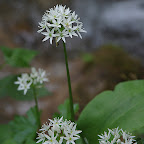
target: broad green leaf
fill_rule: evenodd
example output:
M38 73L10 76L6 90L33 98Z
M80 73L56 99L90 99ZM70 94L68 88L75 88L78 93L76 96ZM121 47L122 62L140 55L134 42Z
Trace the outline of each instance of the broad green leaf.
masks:
M96 96L85 108L81 114L78 120L78 129L82 129L82 135L88 139L89 143L89 144L93 144L98 142L98 134L104 133L104 131L107 131L107 128L114 128L118 127L128 131L129 132L133 132L133 136L137 130L138 133L139 131L143 126L144 128L144 80L136 80L134 81L124 82L117 85L114 91L106 91Z
M4 77L4 78L0 80L0 97L9 96L10 96L15 99L20 100L32 100L33 98L33 90L31 89L30 88L25 96L23 93L23 91L19 91L17 90L18 86L19 85L14 84L15 80L16 82L17 80L18 75L9 75L11 76ZM49 93L48 90L46 88L42 87L43 88L39 88L38 87L37 92L38 97L43 96L50 95L50 91Z
M66 99L64 103L64 104L59 105L58 107L59 113L55 113L54 116L55 117L62 117L62 115L64 119L70 119L71 118L70 111L70 104L69 99ZM79 105L78 104L74 104L74 113L78 112L79 108Z
M84 138L80 137L77 141L76 139L76 144L88 144L88 142L86 138ZM81 134L80 135L81 137Z
M22 48L17 48L13 49L6 47L0 47L1 51L3 52L6 63L12 66L17 67L27 67L31 66L29 65L31 61L37 54L37 52L36 51Z
M137 144L143 144L144 143L143 138L142 140L139 136L137 139L136 137Z
M6 124L2 125L1 123L0 128L0 143L2 143L6 141L4 140L10 139L12 136L12 130L10 126Z
M9 139L5 141L1 144L19 144L17 143L13 140L13 139Z
M36 111L36 107L32 108L27 112L27 117L21 116L16 116L14 120L9 123L9 124L13 131L13 139L19 144L20 144L28 140L28 139L31 140L35 139L37 130L38 129L38 125Z
M76 144L83 144L83 142L81 138L77 140L76 139Z
M37 143L33 140L29 139L24 143L27 144L35 144Z

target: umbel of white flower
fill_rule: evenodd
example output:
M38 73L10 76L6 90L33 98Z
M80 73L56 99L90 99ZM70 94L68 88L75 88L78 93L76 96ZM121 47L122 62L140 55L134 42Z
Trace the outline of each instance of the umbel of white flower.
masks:
M106 132L103 133L105 134L97 135L100 137L99 142L101 144L137 144L136 140L132 139L136 136L131 136L133 135L129 133L125 131L124 132L121 128L120 130L118 126L117 128L113 129L108 129L108 133Z
M63 117L59 118L54 118L54 120L49 119L50 122L42 125L41 129L39 131L37 139L38 139L37 143L48 144L75 144L75 141L81 137L78 134L82 132L83 131L77 130L76 129L76 124L73 122L67 120L63 120Z
M18 77L16 82L13 83L20 85L18 86L18 90L23 90L24 92L24 96L27 92L29 88L30 90L31 86L39 86L43 84L44 82L48 82L50 80L48 80L46 72L42 69L39 68L38 71L34 68L31 68L31 72L30 74L24 73L19 77Z
M50 39L50 44L52 44L53 38L55 38L56 44L58 42L62 39L65 44L66 42L65 38L68 37L79 36L81 39L82 37L80 33L82 32L86 32L83 28L83 23L79 21L80 19L76 13L75 15L75 11L73 12L68 8L65 7L67 6L57 5L54 8L50 8L52 9L46 11L42 18L42 20L39 24L39 28L38 33L40 33L44 35L46 37L42 40L45 41L49 39Z

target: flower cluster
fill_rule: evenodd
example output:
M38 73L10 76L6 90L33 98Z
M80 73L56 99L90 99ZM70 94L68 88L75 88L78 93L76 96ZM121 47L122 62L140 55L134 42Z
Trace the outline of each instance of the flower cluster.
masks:
M67 120L63 120L63 117L60 118L54 118L54 120L49 119L50 123L48 125L47 123L42 126L40 130L40 134L39 132L38 135L37 139L38 139L37 143L41 143L42 141L42 144L71 144L69 143L75 144L75 142L73 142L81 137L78 134L82 132L80 130L76 130L76 124L73 122Z
M115 143L120 144L131 144L135 143L135 144L137 143L136 140L132 139L136 136L132 136L129 132L128 134L127 132L122 130L121 128L120 130L118 126L117 128L113 129L108 129L108 133L104 132L105 133L101 135L97 135L102 139L99 139L99 143L102 144L117 144Z
M45 71L44 70L39 68L38 71L34 68L33 69L32 67L31 72L30 74L24 73L21 75L21 77L16 78L19 80L13 83L20 85L18 86L18 90L24 90L24 95L27 93L28 89L32 88L30 87L34 85L37 86L35 85L40 85L44 83L42 82L47 82L49 81L47 77L45 76L47 76Z
M52 44L52 41L54 37L56 41L57 42L55 43L60 42L58 41L62 39L66 44L66 42L65 38L67 37L78 36L78 34L81 39L82 37L80 33L82 32L86 32L83 28L83 23L79 21L80 19L76 13L75 15L75 11L73 12L71 12L71 10L65 6L60 5L56 5L53 9L52 7L51 9L46 11L42 18L42 20L39 24L39 28L38 33L40 33L44 35L46 37L42 40L45 41L49 39L50 39L50 43Z

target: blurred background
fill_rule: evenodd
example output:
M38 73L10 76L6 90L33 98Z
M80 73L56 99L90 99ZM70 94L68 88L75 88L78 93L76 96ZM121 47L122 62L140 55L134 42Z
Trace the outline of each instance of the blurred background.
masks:
M87 33L82 34L83 38L82 40L76 37L71 38L67 38L67 46L69 61L69 65L72 83L73 94L75 103L79 103L80 108L79 113L83 109L85 105L99 93L105 90L112 90L118 82L144 78L144 10L144 0L19 0L0 0L0 46L6 46L12 48L23 48L27 49L38 50L38 56L32 61L31 66L44 69L51 75L49 76L50 82L46 86L51 93L50 96L39 98L39 106L43 111L41 119L44 123L49 118L51 118L54 112L57 112L57 106L63 103L68 96L67 79L66 75L64 57L62 43L57 47L48 43L50 41L42 42L43 36L37 33L38 28L38 24L41 20L42 16L46 10L58 4L66 5L76 12L81 19L87 32ZM34 101L17 101L9 97L0 98L0 123L6 123L13 119L14 115L24 115L27 110L32 106L34 106ZM29 72L30 68L13 68L7 65L0 71L0 79L10 74L16 74L24 72ZM4 60L2 52L0 52L0 64L3 64Z

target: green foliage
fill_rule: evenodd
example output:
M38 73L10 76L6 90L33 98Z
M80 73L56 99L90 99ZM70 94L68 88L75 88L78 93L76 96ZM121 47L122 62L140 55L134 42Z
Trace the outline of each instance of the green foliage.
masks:
M11 139L9 139L5 141L1 144L20 144L15 141L16 140ZM27 141L22 144L35 144L37 143L33 140L31 139L27 139L29 140L25 140Z
M136 138L137 144L144 144L144 139L142 139L139 137L140 138Z
M29 139L24 143L27 144L35 144L37 143L33 140Z
M17 143L13 140L13 139L9 139L5 141L1 144L19 144Z
M134 81L124 82L117 85L114 91L106 91L100 94L93 99L85 108L81 114L78 120L78 129L80 129L84 132L82 132L83 137L87 138L89 142L89 144L93 144L97 142L98 140L98 136L96 135L103 133L108 129L106 128L114 128L118 127L133 133L134 136L134 131L139 131L144 125L144 80L136 80Z
M14 120L10 122L10 126L12 127L13 131L13 139L18 143L22 143L26 141L24 140L30 139L34 139L36 137L36 133L38 126L37 117L36 108L31 108L27 113L27 118L23 116L16 116Z
M81 138L77 140L76 139L76 144L84 144Z
M69 99L66 99L64 103L64 104L59 105L58 107L59 113L55 113L53 117L62 117L62 115L64 119L70 119L71 118L70 109L70 103ZM74 106L74 113L77 113L79 109L79 105L77 104L72 105Z
M15 80L16 82L17 80L18 75L10 75L6 77L4 77L4 78L0 80L0 97L10 96L15 99L20 100L32 100L33 98L33 90L31 89L30 88L25 96L23 93L23 91L18 91L17 89L18 85L14 84ZM49 95L51 93L49 92L48 92L46 88L42 87L43 88L39 88L38 87L37 92L38 97L43 96Z
M93 62L94 58L94 56L90 53L86 53L82 55L82 60L87 63L92 62Z
M35 143L34 140L36 136L36 132L38 128L37 116L36 111L36 107L32 107L27 113L27 117L21 116L16 116L15 119L8 124L6 125L0 125L0 140L2 144L33 144Z
M5 61L6 63L14 67L29 67L29 64L33 58L37 55L37 52L33 50L30 50L21 48L17 48L13 49L6 47L3 46L1 47L0 48L4 55Z
M5 124L6 125L2 125L1 123L0 128L0 142L2 143L6 140L10 139L12 136L12 130L10 126Z

